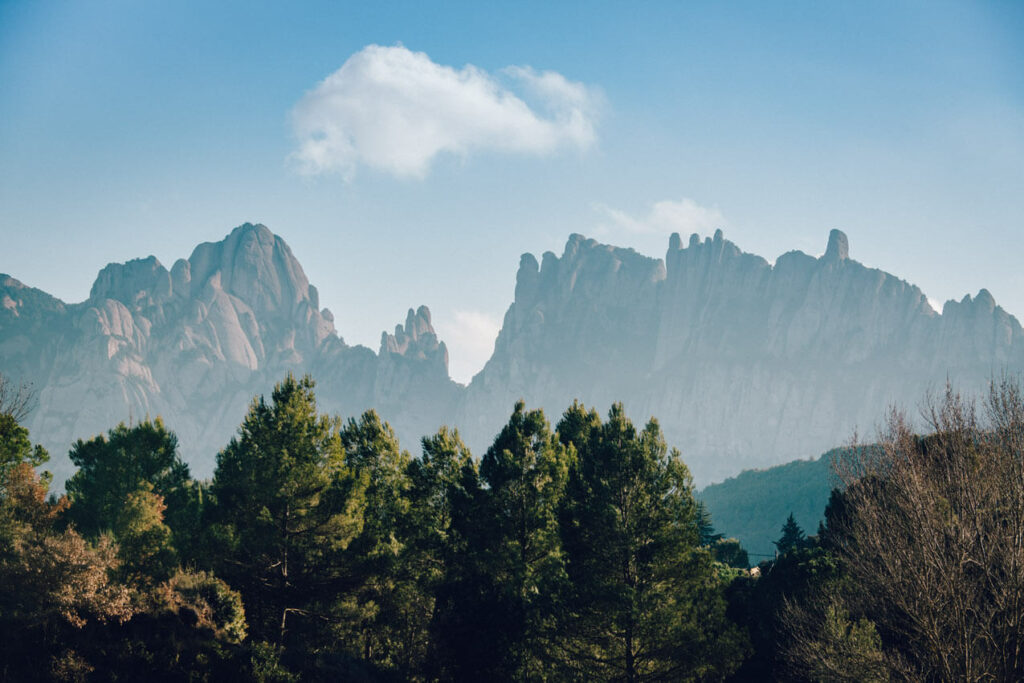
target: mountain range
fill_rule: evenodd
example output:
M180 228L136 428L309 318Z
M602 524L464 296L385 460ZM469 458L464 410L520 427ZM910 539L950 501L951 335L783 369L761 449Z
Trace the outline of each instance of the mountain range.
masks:
M449 378L447 348L434 331L428 307L410 309L405 321L382 335L378 351L346 344L286 242L263 225L244 224L217 243L204 243L168 269L153 257L108 265L99 273L85 302L67 303L0 273L0 373L34 385L39 402L27 425L54 457L51 467L59 482L71 472L65 453L75 439L95 435L123 421L158 415L179 435L182 452L198 476L208 476L255 395L265 394L288 372L313 374L321 409L349 417L373 407L392 424L404 446L416 452L418 440L443 424L456 425L476 454L481 454L521 398L544 409L553 423L576 397L603 412L620 400L635 421L657 416L670 444L680 448L699 485L721 480L744 470L814 456L848 440L855 429L872 430L893 402L913 408L928 389L941 388L947 380L968 391L980 388L995 374L1024 370L1024 330L985 290L933 310L919 287L850 258L847 236L834 229L820 258L793 250L772 262L742 251L718 231L710 238L671 236L664 260L571 234L562 255L521 256L514 294L488 362L466 387Z

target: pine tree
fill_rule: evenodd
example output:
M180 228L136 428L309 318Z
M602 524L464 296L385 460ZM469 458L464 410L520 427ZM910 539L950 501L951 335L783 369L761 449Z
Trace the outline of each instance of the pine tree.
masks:
M162 497L155 493L150 482L143 482L138 489L127 496L123 506L114 521L113 532L118 544L118 556L121 562L119 573L122 579L130 583L149 583L162 581L170 578L178 564L178 558L172 544L171 531L163 521L165 506Z
M700 546L711 546L725 538L723 534L715 532L710 512L702 501L697 501L697 519L699 542Z
M542 411L527 411L521 400L481 461L480 474L487 487L458 510L467 516L457 519L454 526L465 535L467 552L459 558L442 590L441 640L454 645L445 650L456 657L447 660L449 676L464 679L495 677L507 680L542 677L550 648L558 588L565 580L556 518L568 470L568 452L552 433ZM469 644L455 645L455 633L469 639Z
M166 522L182 545L191 546L199 532L197 487L191 480L188 467L179 456L177 436L158 418L128 426L123 423L108 431L107 435L99 435L87 441L78 440L68 454L78 470L68 481L66 486L71 506L67 516L79 532L90 538L95 538L114 527L129 495L148 484L153 493L161 497L166 507Z
M438 434L423 441L423 459L411 464L413 518L416 522L413 547L419 560L430 569L422 576L433 585L433 612L429 628L429 640L425 676L429 680L482 680L490 676L498 669L511 640L494 615L504 599L491 574L495 527L490 517L491 509L487 491L483 488L477 466L457 435L443 428Z
M409 510L404 531L405 543L399 562L406 580L413 588L407 596L404 647L406 660L399 669L406 679L426 673L430 656L430 630L437 602L436 597L455 556L466 551L452 526L458 501L466 499L465 481L477 482L476 466L468 449L462 441L457 431L442 427L437 434L422 439L422 455L408 464L409 494Z
M559 433L580 433L574 444L578 457L571 471L562 512L562 536L573 593L561 620L563 674L569 678L635 681L722 677L737 666L745 647L741 633L726 619L724 597L709 553L699 549L698 506L693 496L692 480L677 451L668 449L656 421L651 420L641 433L634 428L620 404L614 404L604 425L591 423L584 433L559 425ZM567 415L577 424L580 411L574 406Z
M805 534L803 530L796 521L792 513L790 513L781 530L781 534L779 540L774 542L780 555L802 547L805 541Z
M362 501L365 479L356 476L346 465L339 420L318 414L311 377L296 380L291 374L274 388L270 403L261 396L253 402L238 434L218 456L212 491L216 504L213 513L221 546L217 572L242 594L254 638L283 643L293 629L298 641L304 629L308 638L318 624L335 616L338 595L355 582L344 551L362 528Z
M410 617L407 612L418 599L414 582L400 562L407 541L405 531L408 525L409 453L401 450L392 428L372 410L363 414L358 420L350 419L342 430L340 436L345 452L346 463L351 472L364 483L364 508L362 530L352 541L348 550L359 586L353 593L353 602L348 608L352 626L342 637L356 645L353 649L364 660L386 668L408 669L411 657L406 636Z

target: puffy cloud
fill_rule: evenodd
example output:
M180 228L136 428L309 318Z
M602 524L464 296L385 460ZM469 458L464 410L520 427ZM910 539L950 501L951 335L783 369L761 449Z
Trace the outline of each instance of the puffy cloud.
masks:
M727 223L719 209L704 207L688 197L678 201L666 200L656 202L646 216L637 218L617 209L602 205L597 208L608 216L616 228L633 234L654 235L665 235L675 232L685 235L689 233L707 233L722 227Z
M467 384L474 374L480 371L493 353L495 341L500 329L500 321L489 313L467 310L456 310L451 320L436 318L434 322L439 338L444 341L449 350L450 374L454 380Z
M601 97L594 89L550 71L539 73L528 67L507 67L494 76L470 64L460 69L434 63L427 54L396 46L369 45L349 58L341 67L304 96L292 110L292 123L299 147L291 156L302 173L339 172L349 178L360 164L400 176L424 177L438 153L465 155L477 150L543 155L565 147L586 148L593 143Z

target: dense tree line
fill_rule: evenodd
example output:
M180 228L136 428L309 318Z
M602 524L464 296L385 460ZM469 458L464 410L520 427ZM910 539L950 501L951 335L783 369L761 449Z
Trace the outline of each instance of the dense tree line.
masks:
M74 443L69 456L78 468L63 496L48 495L48 478L35 470L48 459L20 423L31 403L23 388L0 384L0 680L550 680L554 681L839 680L1020 680L1024 639L1024 466L1024 402L1016 383L996 384L981 418L970 403L950 393L931 410L931 434L918 437L898 414L878 447L849 449L837 468L843 486L833 492L822 525L808 537L791 516L779 522L778 556L751 570L738 542L717 535L678 451L668 447L655 419L638 429L617 403L605 416L574 402L555 425L520 402L480 459L447 426L422 440L418 456L402 450L391 428L372 411L346 421L319 412L312 379L288 377L267 397L255 398L235 438L219 453L212 481L195 481L178 453L176 437L156 418Z

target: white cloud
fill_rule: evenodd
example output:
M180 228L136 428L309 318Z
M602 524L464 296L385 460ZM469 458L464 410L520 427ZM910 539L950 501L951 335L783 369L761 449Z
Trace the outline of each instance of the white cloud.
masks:
M611 219L614 228L635 234L646 235L666 235L676 231L684 236L690 233L707 233L726 225L727 221L717 207L707 208L688 198L684 198L678 201L666 200L656 202L645 217L634 217L623 211L603 205L596 207Z
M465 310L455 310L451 320L435 318L434 325L440 340L444 341L449 351L449 371L452 378L457 381L468 384L474 374L480 371L493 353L495 340L500 329L500 320L485 312Z
M596 118L601 99L596 90L551 71L538 73L528 67L506 67L496 76L469 64L460 70L433 62L427 54L396 46L369 45L354 55L300 100L292 112L292 123L299 147L291 156L303 174L338 172L349 178L360 164L399 176L423 177L438 153L465 155L478 149L541 155L566 147L587 148L595 141Z

